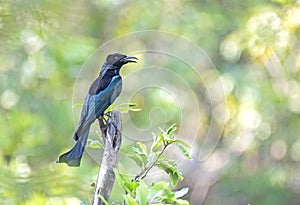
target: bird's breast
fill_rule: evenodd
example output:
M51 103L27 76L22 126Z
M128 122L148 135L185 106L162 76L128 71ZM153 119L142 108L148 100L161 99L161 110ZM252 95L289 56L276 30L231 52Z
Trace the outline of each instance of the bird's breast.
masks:
M110 102L113 103L118 96L120 95L122 88L122 80L121 76L117 76L113 77L113 78L111 82L111 86L113 87L111 94Z

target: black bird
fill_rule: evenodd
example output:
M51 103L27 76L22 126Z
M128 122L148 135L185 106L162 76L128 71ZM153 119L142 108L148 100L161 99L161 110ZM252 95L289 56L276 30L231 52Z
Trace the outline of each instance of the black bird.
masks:
M107 56L106 60L103 65L100 73L98 78L90 85L89 91L85 99L82 110L80 119L73 135L73 139L77 141L73 148L68 152L63 154L58 158L57 163L66 163L70 166L78 167L80 165L80 161L85 148L88 137L91 124L98 118L103 115L105 110L114 102L116 98L120 95L122 87L122 79L120 75L120 70L122 66L128 63L136 63L137 58L133 56L127 56L123 54L115 53Z

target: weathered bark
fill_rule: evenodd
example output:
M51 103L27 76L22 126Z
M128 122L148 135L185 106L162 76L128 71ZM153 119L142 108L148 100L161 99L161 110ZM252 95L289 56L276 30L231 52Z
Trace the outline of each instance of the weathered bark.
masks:
M104 142L104 151L102 160L97 180L95 192L94 194L93 205L101 205L105 203L98 197L101 196L108 202L114 183L115 179L115 174L113 169L117 167L118 161L118 155L121 144L122 136L122 126L121 115L119 111L114 110L108 113L109 118L105 124L104 124L102 119L99 119L99 123L103 138Z

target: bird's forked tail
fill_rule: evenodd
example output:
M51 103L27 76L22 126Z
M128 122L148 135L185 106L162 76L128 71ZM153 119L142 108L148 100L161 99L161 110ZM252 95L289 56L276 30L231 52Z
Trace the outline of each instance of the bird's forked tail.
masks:
M61 155L56 162L59 163L67 163L68 166L77 167L81 166L80 165L80 162L85 148L89 133L90 126L88 129L86 129L84 133L76 142L76 143L71 150Z

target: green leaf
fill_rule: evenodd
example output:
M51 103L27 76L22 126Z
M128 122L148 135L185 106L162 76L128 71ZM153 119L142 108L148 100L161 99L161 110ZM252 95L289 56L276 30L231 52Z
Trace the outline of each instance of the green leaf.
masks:
M185 200L179 199L177 199L176 202L176 204L181 205L189 205L189 202Z
M135 112L141 111L143 109L139 108L131 108L128 110Z
M98 140L90 139L88 139L87 143L87 147L92 148L103 148L103 144Z
M147 165L154 163L157 158L157 155L159 155L155 152L150 152L152 153L148 156L147 161Z
M145 154L147 156L148 156L147 149L146 145L141 142L137 142L137 143L142 151L144 155Z
M143 157L139 155L135 154L130 154L132 155L127 155L133 160L134 160L137 165L143 169L145 166L147 158L145 157Z
M151 204L161 204L158 202L165 202L162 204L175 204L173 203L177 200L174 197L174 193L170 190L169 183L163 182L159 182L159 183L152 185L149 190L148 203Z
M186 158L192 160L192 158L188 152L182 145L183 144L180 144L176 143L177 146Z
M132 107L137 106L137 103L133 103L131 102L127 104L129 105L127 106Z
M168 131L165 131L160 128L159 128L161 132L161 134L163 138L163 140L167 141L168 144L170 144L174 142L176 140L173 134L173 133L176 129L175 124L171 125L167 130Z
M139 185L139 183L133 180L133 181L128 182L130 181L125 181L124 184L128 189L130 194L131 193L133 193L131 192L136 191L136 189Z
M125 204L128 205L139 205L133 197L128 194L127 195L123 195L123 199L125 200Z
M166 162L160 162L156 164L157 167L163 170L169 175L170 181L172 186L175 187L178 183L179 179L182 180L183 180L183 178L182 174L178 171L176 167L176 163L171 161L170 160L168 165Z
M164 181L160 182L159 182L150 187L149 192L148 200L149 202L150 203L157 198L161 196L162 196L166 189L169 189L169 184L166 182L162 182Z
M114 103L113 105L112 103L105 111L104 113L106 113L113 110L115 107Z
M117 106L117 108L122 107L133 107L137 106L137 103L127 102L129 103L123 103Z
M167 132L166 130L167 135L172 135L175 130L177 129L175 124L172 124L167 130Z
M139 166L144 169L144 168L147 163L147 155L146 146L144 144L140 143L138 143L139 147L133 147L131 148L134 153L129 155L130 158L134 160L137 164Z
M183 188L180 190L174 192L174 197L177 198L181 198L182 197L188 193L189 189L190 188L186 187L184 188Z
M123 113L128 113L128 111L132 111L134 112L139 111L142 109L140 108L133 108L138 105L135 103L124 103L119 105L115 108L117 109Z
M118 108L119 111L123 114L124 114L128 113L129 109L127 108Z
M102 195L98 195L98 197L102 200L105 205L109 205L109 204Z
M179 176L177 172L171 172L169 173L171 185L174 187L178 184L179 178Z
M174 204L174 203L176 200L176 198L174 198L174 194L170 189L169 187L165 189L163 194L161 195L163 196L158 197L159 201L162 202L168 203L170 204Z
M157 167L162 170L165 170L169 168L169 165L164 161L158 161L160 162L156 163L156 167Z
M142 110L139 108L118 108L118 109L120 112L125 114L129 112L127 111L130 111L137 112Z
M178 139L175 140L176 144L181 144L186 147L190 148L191 146L186 142L182 140Z
M146 205L148 201L148 193L149 195L148 187L145 183L144 181L140 181L140 185L137 187L136 192L136 198L138 202L139 205Z
M148 156L145 154L144 153L139 147L132 147L133 152L138 155L146 157L144 156Z
M119 173L121 172L117 169L114 169L114 171L116 174L116 178L117 182L121 188L122 188L126 191L130 193L132 190L131 183L131 179L129 179L129 177L125 174Z
M151 147L152 152L155 148L156 148L160 146L163 142L163 137L164 136L160 135L156 137L155 136L153 137L154 139L153 138L154 141Z
M168 144L171 144L175 142L176 140L172 138L167 138L169 137L165 138Z

